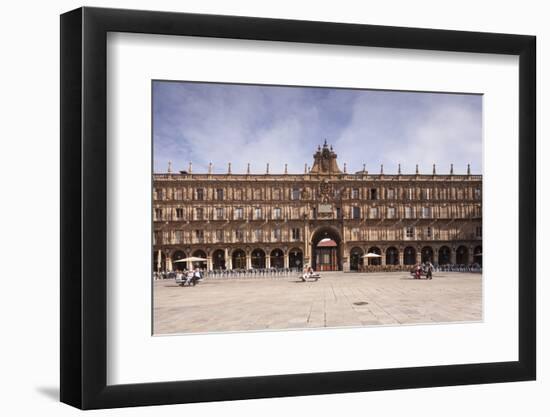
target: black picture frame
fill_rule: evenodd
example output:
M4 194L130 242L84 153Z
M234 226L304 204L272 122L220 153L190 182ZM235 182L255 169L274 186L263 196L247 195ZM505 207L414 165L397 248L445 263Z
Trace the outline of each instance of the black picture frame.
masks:
M289 20L84 7L61 15L61 309L61 401L82 409L90 409L292 396L534 380L536 376L536 166L535 118L536 98L536 38L531 36ZM120 32L276 41L500 54L519 55L519 255L519 361L404 368L264 376L107 386L107 293L106 276L107 254L107 179L106 41L108 32Z

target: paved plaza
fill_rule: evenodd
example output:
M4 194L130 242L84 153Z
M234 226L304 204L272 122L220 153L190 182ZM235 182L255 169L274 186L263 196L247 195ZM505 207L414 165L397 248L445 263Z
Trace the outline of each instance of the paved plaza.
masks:
M476 321L482 320L482 274L443 272L435 273L433 280L414 280L406 272L384 273L360 273L324 272L319 282L301 282L296 275L275 278L231 279L205 279L194 287L180 287L172 280L154 281L154 334L160 334L313 328L355 326L390 325Z

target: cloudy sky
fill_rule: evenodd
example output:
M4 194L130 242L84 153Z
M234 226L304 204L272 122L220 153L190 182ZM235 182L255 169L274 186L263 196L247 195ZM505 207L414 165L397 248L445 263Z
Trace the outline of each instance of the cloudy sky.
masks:
M227 162L232 162L232 173L244 173L249 161L252 173L264 173L268 161L271 173L282 173L286 162L290 173L303 173L305 163L312 165L314 151L325 139L334 147L341 170L345 161L349 172L361 171L364 163L369 172L378 173L382 163L386 174L397 173L397 163L401 163L403 173L414 173L416 163L422 173L432 173L432 164L436 164L438 173L447 173L452 162L456 173L465 173L467 164L471 163L472 173L482 173L482 97L478 95L442 94L301 87L289 87L154 81L153 86L153 118L154 172L166 172L168 161L172 161L173 171L187 169L189 162L193 161L193 173L207 172L209 162L213 162L214 172L227 172Z

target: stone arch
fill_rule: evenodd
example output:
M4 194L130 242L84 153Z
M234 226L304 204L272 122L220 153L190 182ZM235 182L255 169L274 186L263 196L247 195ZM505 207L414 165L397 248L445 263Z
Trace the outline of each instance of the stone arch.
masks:
M441 265L445 265L450 263L451 259L451 249L447 246L441 246L438 251L438 264Z
M239 248L232 250L232 268L235 269L246 269L246 254L244 250Z
M430 263L434 263L434 252L432 247L430 246L424 246L421 250L421 262L424 262L429 261Z
M178 261L187 257L186 253L182 250L175 250L172 254L171 258L172 258L173 269L176 270L183 270L187 269L187 266L188 262L178 262Z
M226 266L225 251L221 249L218 249L213 252L212 257L213 269L216 270L222 270L226 269Z
M368 253L372 253L374 254L381 255L382 253L380 248L376 246L375 246L368 248ZM368 260L368 264L371 265L381 265L381 259L383 258L371 258Z
M293 248L288 251L289 260L289 267L292 268L302 268L303 266L303 251L299 248Z
M392 246L386 249L386 264L389 265L398 265L399 263L399 252L397 248L393 246Z
M481 266L482 266L482 247L483 246L479 245L474 248L474 256L473 261Z
M466 246L462 245L456 249L456 263L460 265L467 265L469 262L469 258L468 249Z
M343 270L342 259L342 239L340 233L336 228L329 226L322 226L313 231L311 240L312 256L312 267L316 270ZM332 247L317 247L323 239L328 239L333 241L335 245Z
M350 270L356 271L360 271L362 269L363 265L363 258L364 252L362 248L358 247L353 247L350 251Z
M406 246L403 252L403 261L404 265L415 265L416 263L416 250L415 248L411 246Z
M284 266L284 254L283 250L279 248L274 248L270 253L270 264L272 268L283 268Z
M265 251L259 248L257 248L251 251L251 267L254 269L262 269L266 267L266 255Z

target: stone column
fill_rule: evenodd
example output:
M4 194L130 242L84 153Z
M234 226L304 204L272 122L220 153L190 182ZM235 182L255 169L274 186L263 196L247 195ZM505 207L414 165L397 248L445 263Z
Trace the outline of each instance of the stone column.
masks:
M289 257L288 253L285 252L284 257L284 268L289 268Z
M422 250L421 246L420 248L416 248L416 262L417 264L421 263L422 257L421 248Z
M171 257L167 255L166 258L166 270L168 271L172 271L172 262Z
M271 253L267 252L265 260L266 268L270 268L271 267L270 260L270 254Z
M398 251L399 265L404 265L404 249L400 248L398 248Z
M450 263L452 264L456 264L456 249L455 247L451 247L450 250Z
M248 253L246 255L246 269L251 269L251 255L252 254Z
M206 260L207 266L207 270L209 271L213 270L213 265L212 258L211 256L207 256L207 262Z
M228 249L225 249L225 255L226 265L226 269L230 270L233 269L232 264L232 258L229 256Z
M382 257L380 258L381 262L381 266L385 266L386 264L386 253L385 255L386 250L385 248L381 248L381 253Z

